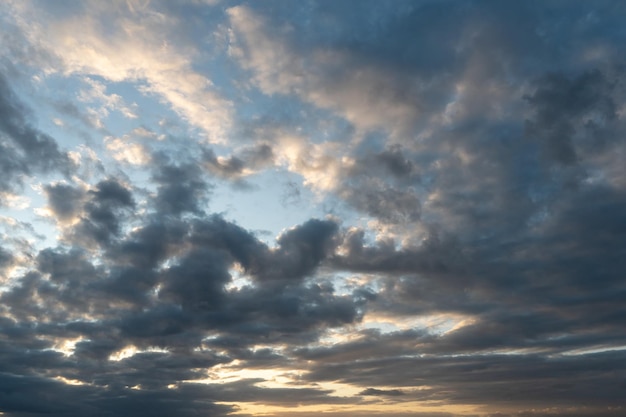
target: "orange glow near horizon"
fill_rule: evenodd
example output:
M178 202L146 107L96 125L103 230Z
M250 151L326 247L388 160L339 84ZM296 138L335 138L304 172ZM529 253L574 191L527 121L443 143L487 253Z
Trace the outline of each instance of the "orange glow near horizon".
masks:
M476 406L454 405L442 405L438 403L433 403L413 401L403 402L382 401L378 403L354 404L342 404L298 405L294 407L253 403L237 403L238 411L232 414L236 416L241 415L250 415L268 417L312 417L321 414L337 417L360 416L387 416L391 414L395 417L414 416L418 413L436 412L441 413L451 413L458 416L476 415L477 410Z

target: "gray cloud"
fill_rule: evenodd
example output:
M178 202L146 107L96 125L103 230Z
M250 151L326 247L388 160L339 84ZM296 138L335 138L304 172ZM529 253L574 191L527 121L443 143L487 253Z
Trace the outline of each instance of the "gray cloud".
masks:
M373 388L369 388L360 392L360 395L371 396L400 396L404 395L404 391L393 389L395 390L381 390Z
M157 195L155 200L155 204L158 211L165 214L179 215L184 212L199 213L203 211L201 203L205 200L209 187L203 178L199 167L193 163L182 164L180 165L171 164L167 157L162 155L156 160L157 168L153 180L158 184Z
M52 245L31 243L21 234L47 233L24 221L15 237L5 232L0 252L0 411L9 416L230 415L243 403L293 407L272 415L313 415L297 406L347 407L333 415L373 416L384 405L387 415L404 415L393 406L410 402L441 407L410 415L448 417L447 405L479 417L618 416L626 410L625 349L626 191L623 82L624 6L619 2L516 2L317 2L202 8L200 4L138 3L123 4L125 28L141 37L141 18L188 25L172 43L162 42L164 52L184 40L195 53L229 65L218 71L204 61L193 68L219 79L239 75L219 87L241 108L235 112L241 127L204 139L180 126L177 139L146 116L141 128L163 134L147 166L122 166L103 159L101 177L72 178L73 164L54 139L38 129L7 78L0 78L0 192L18 193L34 177L56 222L61 238ZM341 207L332 219L310 218L306 200L298 205L305 220L286 228L270 243L225 213L212 214L212 183L251 184L260 171L274 181L286 169L295 188L309 186L321 203ZM198 75L182 82L165 99L201 88L208 79ZM79 107L58 98L56 111L87 123ZM276 213L255 212L256 217L273 224ZM108 7L85 2L80 13ZM334 384L349 384L353 394L333 390ZM120 92L136 81L124 78L114 90ZM206 39L206 15L217 27ZM65 183L46 175L65 174ZM180 112L193 119L192 107Z
M56 141L51 137L33 126L29 120L30 112L21 102L13 91L8 80L4 75L0 74L0 128L2 156L0 156L0 170L3 175L2 182L0 182L0 191L17 191L22 184L24 175L30 175L36 172L45 172L57 171L69 175L73 169L73 164L67 154L61 151Z
M603 147L603 141L597 130L612 122L616 117L616 106L612 96L617 80L609 80L601 71L595 70L586 72L572 79L560 73L548 74L540 79L536 91L526 98L535 110L534 118L527 124L528 135L540 138L544 153L551 160L566 165L576 163L579 158L577 148L584 147L584 153L594 152ZM582 134L581 138L574 138Z
M89 247L96 245L108 246L111 240L119 236L124 218L135 208L135 203L130 192L117 179L108 179L98 182L93 190L88 191L86 200L83 206L83 212L80 218L80 222L67 232L67 239L84 246Z
M8 267L13 263L14 259L14 258L11 252L1 247L0 248L0 269L4 269Z
M55 216L62 220L67 220L77 216L82 208L82 201L84 197L84 192L81 190L72 186L64 184L54 184L52 185L47 185L44 189L50 207Z

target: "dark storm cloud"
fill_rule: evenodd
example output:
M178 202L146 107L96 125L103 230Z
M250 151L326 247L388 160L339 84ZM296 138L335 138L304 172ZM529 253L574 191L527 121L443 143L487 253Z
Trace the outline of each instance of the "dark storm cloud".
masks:
M75 287L80 284L97 279L96 269L88 260L85 253L77 249L66 253L58 252L51 249L46 249L39 253L37 260L38 262L38 268L41 272L50 274L51 281L66 284L70 287Z
M331 288L301 285L301 279L312 273L332 247L336 226L328 222L312 221L284 234L276 250L270 250L241 228L219 219L192 229L203 233L190 239L197 248L173 259L173 242L189 245L173 225L158 229L166 232L163 236L150 234L156 226L147 226L119 244L125 255L119 262L146 267L156 266L157 260L170 259L174 263L159 276L146 270L130 268L112 272L106 281L81 253L42 252L38 259L39 270L49 275L55 289L37 276L21 279L23 286L9 293L16 297L21 290L31 291L27 297L3 298L17 317L66 320L72 312L101 312L108 316L119 315L117 320L96 324L97 330L80 331L92 340L76 344L74 358L81 361L84 370L72 376L88 381L86 362L106 362L108 356L131 341L138 346L164 346L174 350L176 359L182 359L185 351L200 343L204 329L234 335L244 347L258 342L300 344L315 341L315 326L351 323L357 316L351 299L334 297ZM457 376L468 370L498 367L499 361L493 356L481 357L474 363L459 360L459 367L445 373L453 362L447 358L429 369L427 361L409 362L401 355L394 358L394 345L384 338L379 342L369 337L362 346L374 352L372 362L354 362L365 358L352 344L344 347L353 360L341 359L347 365L326 376L315 368L310 380L347 378L349 382L366 386L414 386L416 378L442 379L440 387L420 392L417 398L462 403L477 401L494 401L499 397L554 402L561 405L576 398L598 403L602 399L618 405L619 391L612 390L600 399L588 392L591 383L578 378L575 394L543 394L538 390L559 392L570 390L547 383L557 368L549 368L542 373L535 367L536 380L523 386L518 385L526 374L518 374L527 363L512 363L496 374L474 371L471 381ZM156 357L144 362L138 357L123 361L124 371L116 371L114 365L105 365L110 373L100 381L124 385L113 389L93 388L99 401L83 405L123 416L122 407L145 406L147 400L156 408L173 395L168 391L149 387L157 381L163 386L188 377L199 377L188 369L214 364L210 360L182 366L180 372L168 372L167 360L154 368ZM536 302L525 305L526 315L509 321L497 311L478 325L462 329L436 343L418 349L427 352L456 352L542 345L538 342L527 344L523 341L575 328L561 326L568 321L550 322L533 311ZM431 280L441 276L438 271L446 268L445 258L438 262L424 253L396 253L392 247L380 248L350 262L354 270L367 268L392 274L394 270L421 271ZM259 389L242 382L228 389L204 392L209 399L279 401L285 394L300 402L332 402L323 391L300 393L293 391ZM400 299L412 305L422 297L430 297L429 306L444 305L443 309L463 308L464 304L449 295L459 290L450 287L451 281L444 279L419 292L413 287L400 285ZM228 296L222 287L229 279L227 269L228 259L240 259L241 265L258 265L259 283L267 276L271 286L243 289ZM135 306L145 306L143 311L111 311L111 298L100 299L107 290ZM57 401L60 405L42 400L44 409L57 411L66 406L73 388L64 387ZM592 229L572 230L570 236L608 229L599 215L591 225ZM493 397L467 388L477 379L488 381ZM166 305L151 306L150 293L159 279L164 284L158 298ZM410 341L415 335L406 335L404 344L396 342L399 354L410 354L416 348ZM227 349L233 356L249 360L251 365L267 359L250 357L247 350ZM567 213L572 225L583 224L584 213ZM586 314L590 325L599 314L581 309L578 321ZM123 386L143 383L148 391L132 392ZM606 295L599 294L606 313L613 314L618 310L606 304ZM182 390L189 398L177 392L177 398L193 399L201 392ZM471 288L481 291L492 287L488 283L475 282ZM578 372L567 362L564 366L573 380ZM43 296L48 304L38 308L33 300ZM502 388L504 384L515 385L521 391L517 393ZM609 381L603 373L588 378ZM368 251L362 244L354 246L354 251ZM107 202L106 197L95 192L93 197ZM117 393L120 400L102 401ZM323 358L312 356L325 370ZM597 371L598 361L593 361L589 370ZM520 302L530 300L523 291ZM205 346L218 346L219 338ZM464 394L448 395L451 389ZM584 346L592 339L583 339L580 345ZM582 307L573 297L575 309ZM415 368L422 370L418 374L408 371ZM388 357L387 361L374 362L381 357ZM599 213L611 212L611 205ZM42 386L49 392L54 392L53 387ZM510 302L511 298L502 297L501 302ZM73 374L62 368L67 378ZM273 286L272 281L289 287ZM183 310L196 311L192 316ZM401 261L396 268L394 259Z
M441 210L448 213L422 244L400 248L392 241L367 244L362 230L353 230L344 235L343 254L332 259L338 268L380 275L378 296L369 304L369 310L404 315L429 312L461 312L473 321L446 334L418 334L399 343L399 335L376 336L324 350L298 352L327 363L327 378L367 386L399 386L398 381L425 381L438 387L416 394L422 399L497 405L502 398L523 408L525 401L563 407L572 403L587 404L595 410L579 414L608 413L602 406L624 407L621 388L602 393L593 387L595 379L622 386L619 376L605 368L623 353L559 356L565 353L625 346L620 327L626 311L618 301L626 290L621 274L624 255L623 213L626 208L623 188L592 178L599 159L613 165L612 150L623 148L620 122L615 117L615 93L620 78L595 69L570 76L549 74L533 82L533 94L518 98L526 101L533 112L525 133L474 132L469 127L460 138L453 134L442 137L442 142L454 143L476 158L468 162L440 159L447 166L435 176L424 174L437 191ZM440 360L447 365L468 361L457 369L428 371L429 355L445 355ZM469 374L482 385L478 393L455 378ZM378 364L366 359L361 374L350 367L369 357L387 357ZM409 366L408 352L426 354ZM400 369L412 366L425 372L402 374ZM544 354L510 353L503 358L496 353L516 350ZM484 374L472 368L497 370L497 376ZM590 363L587 370L578 369L578 361ZM501 142L493 139L483 134L502 135ZM318 380L323 375L312 373L311 380ZM478 398L487 392L495 398ZM460 396L445 394L449 388Z
M13 91L8 80L4 75L0 73L0 150L0 169L2 176L0 183L0 191L14 191L22 185L24 177L37 172L46 172L57 171L68 175L72 172L73 164L66 153L62 152L53 138L34 127L29 120L30 112L21 102Z
M622 347L626 342L620 331L626 311L618 301L626 290L621 274L624 254L623 213L625 206L623 192L598 185L585 185L552 201L552 208L537 228L521 230L504 241L499 238L481 239L465 244L444 239L410 249L397 250L393 245L364 245L363 236L357 231L347 233L345 242L346 256L334 259L342 267L390 276L381 280L383 287L369 308L408 314L412 312L455 311L468 314L475 322L438 337L417 335L396 349L391 336L363 340L368 352L389 352L388 361L381 362L380 369L368 362L363 373L349 380L362 386L393 385L401 381L425 380L432 384L431 375L402 375L387 369L410 351L438 355L447 353L453 356L441 359L448 365L454 362L454 355L466 352L461 357L473 358L488 369L498 369L499 358L490 352L516 349L544 351L557 358L560 353L595 347L599 348ZM459 403L474 401L496 405L500 397L524 403L524 399L561 406L578 401L599 407L607 403L623 406L621 388L609 393L600 393L592 387L595 379L609 380L617 375L604 370L599 362L619 360L612 354L602 355L571 356L552 360L537 354L534 366L523 364L529 356L512 354L509 358L521 361L501 370L501 377L510 381L495 382L494 377L473 373L473 381L484 381L481 389L493 393L506 386L515 386L525 393L500 392L493 398L470 398L478 394L469 387L463 389L465 397ZM332 360L333 356L351 358L350 351L360 358L367 357L354 343L328 350L328 361L337 363L337 374L327 376L331 381L344 373L353 375L353 370L341 366L342 359ZM587 370L594 374L587 380L574 365L578 360L592 362ZM519 374L526 366L534 368L534 379L526 385L521 382L525 377ZM447 380L441 386L442 391L461 388ZM430 393L419 391L433 399L440 398L438 389ZM415 368L426 370L420 359L416 359ZM559 381L575 381L572 385L561 386ZM558 371L571 372L570 376L558 375ZM457 369L455 375L462 374L468 370ZM310 380L317 380L321 375L313 374ZM432 373L445 377L439 369ZM390 377L375 378L382 373Z
M327 220L312 219L281 234L277 241L278 247L274 249L270 249L264 244L258 241L256 237L248 231L232 223L227 222L218 216L214 215L203 221L194 222L194 232L191 238L193 242L228 251L234 260L238 262L252 276L261 281L277 281L285 283L298 283L313 272L326 257L332 253L336 244L335 238L338 231L338 226L335 222Z

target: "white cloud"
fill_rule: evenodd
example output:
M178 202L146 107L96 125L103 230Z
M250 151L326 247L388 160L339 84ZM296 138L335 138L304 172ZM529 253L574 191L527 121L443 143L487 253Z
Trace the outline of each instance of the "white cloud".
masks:
M23 210L31 206L31 200L26 196L15 194L8 192L0 192L0 199L7 208L18 210Z
M130 132L131 135L142 138L157 139L159 139L159 136L154 132L142 126L134 129Z
M107 137L104 140L106 149L110 152L112 157L119 162L135 165L147 165L150 161L150 156L147 150L140 144L129 142L126 135L123 140L119 138Z
M195 50L187 45L172 45L173 34L184 29L185 21L142 7L137 1L127 5L92 2L83 4L80 12L58 16L53 20L33 4L25 2L13 5L18 24L30 42L47 51L59 61L49 63L44 73L59 72L68 75L83 75L98 76L113 82L132 82L140 84L142 92L156 95L193 126L200 128L210 142L223 142L231 121L232 104L216 92L210 79L193 69L192 61ZM107 96L94 80L91 92L104 101L105 108L112 105L128 117L136 115L135 111L126 106L114 95ZM39 23L48 18L46 26ZM62 68L54 67L60 63Z
M88 77L85 77L84 81L88 86L88 88L81 90L77 98L82 102L87 103L96 103L100 105L99 109L95 112L101 116L106 118L110 111L117 111L121 113L127 118L134 119L138 117L136 113L126 104L121 96L117 94L106 94L106 87L103 83Z
M351 164L350 158L340 156L345 152L342 145L336 142L326 142L318 144L311 143L304 137L296 133L278 128L263 127L255 131L256 137L270 139L275 144L274 149L276 156L276 164L280 165L292 172L302 175L304 184L320 195L329 192L336 191L339 187L342 175L346 167Z

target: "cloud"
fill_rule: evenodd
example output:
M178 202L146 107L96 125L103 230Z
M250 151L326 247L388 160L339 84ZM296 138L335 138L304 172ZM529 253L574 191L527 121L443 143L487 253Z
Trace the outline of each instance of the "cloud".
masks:
M21 19L16 20L28 39L37 39L38 46L57 59L43 63L48 71L101 77L109 81L144 83L143 90L160 97L193 126L202 129L210 142L223 142L231 123L231 103L216 91L210 78L194 70L190 63L194 50L183 51L168 43L176 37L163 38L165 34L176 33L183 23L174 16L162 11L119 5L110 8L102 7L96 2L90 2L78 7L66 7L63 13L53 13L46 24L48 30L44 31L40 25L29 25ZM104 95L102 84L90 78L86 78L93 87L88 97L103 101L105 109L115 108L131 118L136 114L122 103L119 95ZM22 4L11 12L20 15L29 15L29 20L41 22L45 12L55 9L43 4ZM80 39L73 35L81 32Z
M198 410L215 415L225 415L233 410L230 406L223 405L217 405L210 402L196 399L199 394L208 392L201 387L183 388L175 390L127 391L122 387L111 387L108 393L113 394L115 399L110 399L99 390L91 386L80 385L76 386L33 376L24 378L19 378L9 374L3 374L0 384L6 387L2 396L5 412L18 416L26 416L44 412L51 412L59 415L76 416L91 412L100 412L109 415L130 416L141 410L156 416L165 416L175 412L183 416L194 415ZM19 391L13 391L17 386Z
M576 163L578 159L576 148L582 146L586 148L584 153L594 152L598 148L602 146L598 130L613 121L616 116L616 106L612 97L612 91L617 81L608 80L604 74L598 70L594 70L582 74L571 80L562 74L548 74L539 81L537 89L532 96L526 98L535 109L535 117L528 125L529 135L540 137L545 148L545 155L558 163L566 165ZM577 133L581 138L574 138ZM575 145L575 140L580 143Z
M184 212L199 213L203 210L200 204L204 201L209 190L208 184L204 180L200 169L194 162L178 165L169 164L167 158L163 156L158 156L157 161L159 165L153 179L158 185L157 193L155 201L156 208L160 213L177 215Z
M68 216L67 209L75 210L78 204L84 200L78 222L65 230L65 239L76 244L81 244L88 248L94 245L107 245L110 240L121 233L122 220L135 206L134 200L129 190L116 179L101 180L93 189L87 191L84 198L80 195L81 191L66 187L49 188L47 193L50 200L53 212L61 218ZM67 204L71 207L59 207L58 195L61 190L67 194L71 194L77 201L68 200Z
M40 408L59 413L74 403L74 410L100 410L104 412L131 412L134 403L143 404L154 396L169 403L170 395L190 395L189 402L203 391L209 398L221 401L268 401L279 404L287 393L297 403L345 402L350 400L327 396L332 392L313 388L291 389L260 388L252 381L243 380L225 385L182 384L185 380L203 379L204 372L190 370L202 366L210 368L238 357L254 363L266 360L264 356L251 356L247 347L262 341L276 344L288 340L314 340L326 326L336 326L355 320L356 314L351 298L335 296L332 289L298 282L276 286L262 285L229 291L224 286L233 279L228 271L235 260L247 265L271 265L297 253L296 264L271 273L282 273L287 281L310 273L331 248L327 242L337 230L333 222L313 220L284 234L277 249L272 251L246 231L217 217L181 223L173 218L135 230L119 240L107 240L100 243L112 255L104 259L106 268L93 264L87 250L44 249L37 256L37 272L22 277L18 286L2 294L2 299L15 319L4 331L16 331L32 319L45 325L39 332L43 346L60 346L58 341L71 337L75 341L68 351L54 353L49 359L61 381L73 381L72 385L41 378L42 390L64 389L56 402L42 400ZM133 207L133 196L119 182L110 179L100 183L85 196L83 220L72 227L85 234L84 222L103 219L100 225L114 236L121 230L113 227L120 218L95 215L94 209L113 215L117 207ZM219 356L215 349L231 335L245 344L226 348L230 356ZM6 400L4 411L22 413L33 411L25 404ZM113 392L125 392L134 388L138 393L123 394L121 402L100 402ZM133 345L137 351L115 362L109 358ZM24 327L22 331L23 344L36 334ZM218 338L205 340L208 331L217 332ZM50 192L69 191L57 185ZM45 297L46 302L32 303L38 297ZM207 410L213 409L213 400L206 403ZM67 213L69 209L56 207L59 213ZM260 276L269 273L261 269Z
M88 85L88 88L80 91L78 95L78 100L83 103L95 103L100 104L99 108L94 110L95 113L102 116L107 116L112 109L119 112L128 118L134 119L138 117L124 102L123 98L117 94L106 94L106 86L102 83L88 77L84 79L84 83Z
M328 254L332 253L334 244L332 239L339 228L335 222L312 219L302 225L293 228L280 235L277 240L278 248L271 256L279 262L271 262L258 273L260 279L300 279L311 273ZM279 269L275 269L272 264L277 265Z
M76 217L81 212L83 199L85 198L85 194L84 190L62 183L58 183L45 186L44 191L48 200L49 206L55 217L62 221L70 220Z
M363 67L357 72L352 72L353 64L349 55L340 50L311 50L307 57L295 51L297 46L284 41L293 28L278 25L273 30L268 28L272 25L252 10L244 6L237 6L228 10L229 17L237 35L234 53L254 75L254 81L265 94L294 94L321 107L339 110L346 118L360 127L367 129L397 124L404 124L417 114L417 95L400 88L400 83L385 75L381 68ZM310 65L318 69L314 72L305 69Z
M56 110L63 115L72 117L80 122L87 127L97 128L98 126L96 122L91 115L86 112L82 110L74 103L70 101L65 101L59 100L52 104Z
M616 416L624 411L624 361L626 194L622 45L624 8L616 3L519 4L472 2L326 2L206 5L202 2L24 3L0 6L13 25L2 30L8 63L0 83L0 195L4 200L0 255L0 412L10 416L55 415L196 415L477 416L481 417ZM296 193L298 224L287 224L285 212L246 205L241 186L259 186L259 195L278 200L277 186L286 182L313 192ZM105 139L86 149L67 121L75 120ZM253 229L274 228L274 241ZM10 198L44 208L10 205ZM254 228L238 213L256 218Z
M266 144L260 144L254 146L243 148L238 156L233 155L229 157L224 157L216 156L212 150L206 148L203 152L202 162L204 167L210 172L224 178L231 179L239 179L253 174L264 168L272 165L274 161L274 154L272 148Z
M14 260L12 253L0 247L0 270L5 270L9 268L12 264Z
M371 396L400 396L405 394L400 390L381 390L373 388L369 388L360 392L360 395Z
M0 168L3 173L3 178L0 184L0 191L8 192L17 191L22 184L24 177L35 173L47 173L55 171L69 175L72 171L74 166L68 155L60 150L56 141L48 135L32 126L29 120L29 111L20 101L12 90L8 79L0 74L0 127L2 154L0 158ZM2 201L3 206L7 202Z
M150 156L145 147L140 144L134 143L127 141L128 137L124 136L124 140L120 138L106 137L105 140L105 148L112 153L113 158L120 162L135 165L147 165L150 161Z

